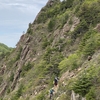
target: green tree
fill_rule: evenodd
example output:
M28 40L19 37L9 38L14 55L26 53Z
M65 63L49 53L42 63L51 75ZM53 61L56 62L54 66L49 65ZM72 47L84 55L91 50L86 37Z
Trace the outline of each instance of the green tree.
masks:
M74 84L72 88L75 92L76 93L77 93L83 96L84 97L89 91L92 85L91 81L92 80L84 75L80 77Z
M49 23L48 24L48 31L53 31L53 30L55 26L55 19L51 19Z
M96 95L95 94L95 89L96 88L92 87L89 92L90 93L86 94L86 100L95 100Z

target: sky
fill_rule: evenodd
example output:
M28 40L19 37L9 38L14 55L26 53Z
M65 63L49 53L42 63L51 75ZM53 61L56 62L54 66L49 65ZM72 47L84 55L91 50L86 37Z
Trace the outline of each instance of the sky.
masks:
M45 6L48 0L0 0L0 43L4 43L5 44L9 47L16 47L16 45L20 38L24 31L25 32L26 32L28 27L29 23L32 23L41 9L41 8Z

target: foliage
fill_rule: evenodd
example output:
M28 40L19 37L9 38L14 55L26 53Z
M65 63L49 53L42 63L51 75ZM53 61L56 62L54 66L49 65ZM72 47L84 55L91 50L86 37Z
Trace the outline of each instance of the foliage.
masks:
M59 75L60 70L59 70L58 66L59 62L63 59L63 56L60 54L56 55L52 55L50 58L50 61L48 65L46 67L47 72L51 75L55 74L53 75Z
M68 58L64 58L64 60L62 60L59 64L59 68L62 70L68 67L67 66L68 61L67 63Z
M95 92L95 88L93 86L88 93L87 95L86 93L86 100L95 100L96 97Z
M36 21L38 23L43 23L47 20L47 16L46 12L41 12Z
M30 28L28 28L27 33L29 34L33 34L33 30Z
M79 76L77 80L77 81L74 82L72 89L77 93L84 97L85 95L87 99L85 100L95 100L95 95L96 97L95 90L96 90L94 86L99 83L96 81L98 79L99 71L100 73L100 68L99 68L95 66L92 66L86 70L83 70L85 71L81 74Z
M28 62L27 64L23 66L21 74L21 76L23 76L34 66L32 64Z
M4 51L5 52L12 50L13 49L9 47L2 43L0 43L0 52Z
M12 83L14 78L14 73L12 72L11 71L10 80Z
M21 55L22 49L22 47L20 47L17 55L15 59L15 61L19 60Z
M32 67L32 65L28 62L24 67L23 65L23 70L26 71L30 70Z
M50 45L50 44L49 40L45 37L43 39L42 46L43 50L44 49L49 45Z
M94 54L95 50L98 50L100 45L100 38L99 40L100 36L99 33L94 30L89 30L88 33L87 31L85 35L84 35L80 44L80 47L81 53L82 51L85 56L92 55Z
M70 100L70 99L69 95L63 94L57 99L60 100Z
M19 88L16 92L14 96L10 99L12 100L18 100L21 95L22 95L23 85L21 84Z
M98 1L100 0L84 0L85 3L90 4Z
M62 10L67 9L72 7L73 3L74 0L63 0L60 7L61 7Z
M79 36L84 34L82 33L84 33L88 30L88 26L85 20L83 20L79 23L81 24L78 24L78 25L72 33L71 32L72 36L71 35L72 39L75 39Z
M4 78L0 77L0 86L2 83L3 79Z
M58 68L59 66L59 68L63 73L63 71L68 69L73 70L78 68L81 63L79 60L79 56L80 57L76 52L76 54L72 54L67 58L66 58L60 62Z
M57 75L58 75L60 70L59 70L58 66L59 62L63 59L63 55L59 52L55 50L57 49L53 48L49 48L49 46L46 50L45 54L43 55L43 59L46 63L46 65L45 70L46 74L54 75L52 74ZM55 52L56 52L56 53L55 54Z
M8 88L7 91L8 95L10 92L10 88Z
M53 6L49 9L48 8L47 14L48 18L52 18L58 15L60 11L60 3L57 4Z
M72 88L75 92L76 93L77 93L83 96L84 97L89 91L92 85L91 81L90 77L89 79L86 75L84 75L80 77L74 84Z
M85 2L81 8L79 15L82 21L83 18L90 26L90 24L95 25L100 22L99 18L100 20L100 3L99 2L95 2L90 5L90 6L86 3ZM92 10L92 14L91 12Z
M48 31L50 32L54 30L56 20L53 18L53 20L52 18L48 24Z
M0 97L0 100L2 100L4 99Z
M59 19L61 26L60 25L61 29L65 24L67 21L69 17L69 13L71 12L67 11L65 13L61 14L58 16L57 15L57 19Z
M7 56L12 52L13 48L11 48L2 43L0 43L0 59L5 58L3 57Z
M41 60L37 65L37 69L38 67L37 72L38 70L38 73L41 69L43 74L45 71L46 65L47 67L47 62L45 60ZM44 70L43 71L43 69L44 69ZM41 73L39 73L39 74L40 74Z
M59 0L53 4L52 7L45 7L45 11L44 8L41 10L41 14L40 12L39 15L35 22L39 23L43 23L41 22L45 23L47 19L48 21L48 18L54 18L55 16L55 19L58 15L62 15L66 10L67 9L72 7L73 5L73 1L75 0L65 0L61 2L59 2ZM65 18L63 21L63 24L65 23ZM66 17L67 17L67 16L66 15ZM63 26L63 25L62 25L62 26Z
M45 99L45 94L43 92L37 96L36 99L37 100L45 100L46 98Z

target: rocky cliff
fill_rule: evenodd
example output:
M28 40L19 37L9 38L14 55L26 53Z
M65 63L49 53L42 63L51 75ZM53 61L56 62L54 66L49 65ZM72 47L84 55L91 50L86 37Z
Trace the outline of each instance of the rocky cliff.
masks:
M29 27L26 33L21 36L19 41L16 46L16 47L11 53L11 54L0 61L0 68L0 72L3 70L3 73L0 73L0 100L49 100L49 90L53 87L55 91L52 100L100 100L100 88L99 90L100 84L100 77L99 79L100 71L100 15L100 0L66 0L62 1L56 0L49 0L44 8L43 7L37 16L33 23L29 23ZM58 86L54 88L53 81L55 76L59 77Z

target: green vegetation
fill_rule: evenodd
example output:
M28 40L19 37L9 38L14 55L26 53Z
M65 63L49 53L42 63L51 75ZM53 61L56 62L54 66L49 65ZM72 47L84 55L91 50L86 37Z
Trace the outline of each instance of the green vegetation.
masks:
M94 2L89 5L90 4L85 3L82 5L79 15L82 21L83 18L88 24L89 25L93 25L93 26L100 22L99 18L100 20L100 4L99 0L97 1L99 2ZM92 10L92 14L91 12ZM92 2L92 1L91 0L91 2Z
M27 64L22 67L22 69L21 76L25 76L25 74L34 66L32 64L28 62Z
M43 37L42 48L45 49L49 44L50 46L50 43L46 37Z
M11 82L13 82L14 78L14 74L15 73L11 72L10 79Z
M2 83L3 79L4 78L0 77L0 86Z
M89 91L87 95L86 93L86 100L95 100L96 96L95 91L96 90L93 86Z
M84 75L80 77L74 84L72 89L76 92L74 93L77 93L83 96L84 97L89 91L92 85L91 80L90 78L86 77L86 75Z
M72 34L72 39L76 39L78 36L82 35L88 30L88 26L85 20L82 20L80 23L71 34Z
M48 24L48 31L53 31L53 30L55 26L55 19L51 19L49 23Z
M78 54L73 54L71 55L67 58L66 58L59 63L59 66L58 66L61 71L62 72L63 72L69 69L69 70L73 70L78 68L81 64L82 62L78 59L80 59L80 55Z
M12 48L11 48L2 43L0 43L0 59L1 59L10 54L10 52L14 49Z
M100 43L100 38L99 40L100 36L99 33L94 30L89 30L83 37L83 38L80 44L80 47L81 53L82 51L85 56L92 55L96 52L95 51L99 49Z
M36 99L37 100L45 100L46 98L45 97L45 93L42 92L42 93L37 96Z
M95 66L92 66L86 70L81 74L77 80L77 81L74 82L72 89L77 93L83 96L84 98L86 95L87 100L95 100L96 94L96 88L94 86L97 84L99 84L98 81L95 80L98 80L98 75L100 71L100 70L99 66L98 68L95 68Z
M23 85L22 86L21 84L19 88L11 99L12 100L18 100L21 95L22 95Z

